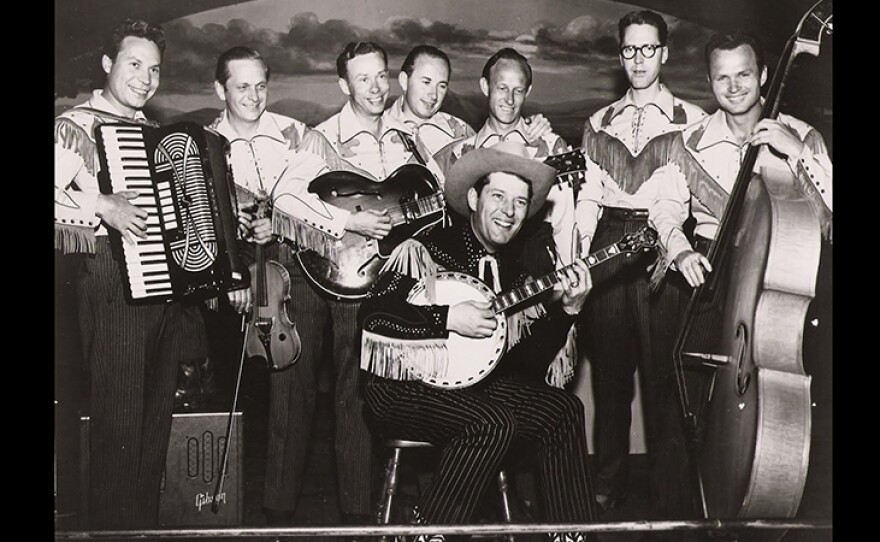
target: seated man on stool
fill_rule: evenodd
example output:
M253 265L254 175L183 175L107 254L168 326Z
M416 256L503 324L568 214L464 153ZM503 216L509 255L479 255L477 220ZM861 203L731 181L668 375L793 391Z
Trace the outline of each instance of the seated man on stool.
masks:
M470 522L477 502L509 453L527 446L535 448L546 521L560 523L589 522L595 518L589 474L583 406L577 397L542 381L553 354L559 350L584 303L592 284L586 265L581 261L557 273L561 284L544 296L520 303L505 313L508 329L506 352L495 370L473 386L448 390L426 384L418 379L461 356L446 349L450 333L488 340L499 323L489 301L467 301L450 305L418 305L408 302L408 294L419 279L426 282L428 299L433 299L436 274L441 271L457 271L480 279L496 293L524 285L529 279L517 255L507 248L527 218L540 210L555 179L555 169L529 158L524 145L507 141L490 148L473 150L456 162L449 172L444 189L448 205L466 219L446 228L436 228L398 245L360 309L359 318L363 324L361 368L368 372L365 396L369 411L387 436L430 442L441 450L439 466L416 508L417 522L427 524L458 524ZM583 533L552 533L551 541L583 541ZM417 537L418 542L446 540L442 534Z

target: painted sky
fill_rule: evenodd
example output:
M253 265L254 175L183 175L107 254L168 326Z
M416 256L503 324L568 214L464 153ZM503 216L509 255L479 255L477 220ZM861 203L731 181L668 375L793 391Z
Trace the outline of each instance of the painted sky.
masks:
M311 1L259 0L190 16L165 26L170 30L169 45L177 50L167 69L180 89L210 78L211 61L228 44L239 41L258 47L271 61L275 75L298 77L303 84L298 94L308 100L325 99L332 94L325 85L335 86L334 59L346 42L361 39L375 40L389 51L391 68L396 71L410 47L420 43L432 43L444 49L453 60L453 89L461 93L476 92L479 73L486 58L501 47L512 46L531 59L535 73L533 101L555 103L579 99L584 92L613 92L611 79L620 73L616 55L616 20L632 8L615 2L562 0L409 1L405 0ZM675 74L699 61L700 46L709 33L697 26L670 17L672 57L669 66L672 79L681 78L689 93L706 91L704 78L697 74L693 84Z
M390 67L395 76L406 53L415 45L426 42L441 47L452 59L451 89L460 95L477 94L479 74L486 59L501 47L512 46L529 58L535 75L530 102L537 104L555 104L592 99L609 102L621 93L621 72L617 57L616 21L632 7L602 0L440 0L422 1L400 0L257 0L188 16L163 24L169 38L161 87L152 104L167 111L183 112L222 105L211 90L216 57L229 46L240 44L256 47L268 59L273 70L270 101L291 100L313 104L320 109L315 115L340 107L345 100L336 83L334 58L349 40L374 40L388 50ZM663 76L676 93L699 102L711 101L702 68L701 47L709 33L706 29L668 16L671 55ZM400 93L395 82L392 92Z

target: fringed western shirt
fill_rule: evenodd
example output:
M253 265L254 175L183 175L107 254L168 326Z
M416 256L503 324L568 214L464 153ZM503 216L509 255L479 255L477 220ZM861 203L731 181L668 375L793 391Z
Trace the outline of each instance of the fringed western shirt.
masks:
M107 236L107 229L95 212L99 190L97 177L99 168L99 155L94 133L96 126L108 122L117 122L122 115L103 95L103 90L94 90L89 100L62 113L55 120L54 168L55 172L55 248L65 253L80 252L95 253L95 236ZM142 112L138 110L132 122L150 124ZM101 117L100 112L108 112L108 117Z
M446 328L449 304L415 305L406 300L412 288L420 279L430 288L431 278L441 271L456 271L480 278L480 263L489 254L476 238L468 221L460 221L447 228L436 228L403 243L395 249L359 311L362 328L361 368L384 378L399 380L415 380L417 375L431 375L442 367L448 357L444 341L450 335ZM565 313L558 302L545 307L540 295L511 308L506 314L508 326L507 350L495 372L542 380L554 355L564 343L576 318ZM498 281L503 292L524 284L529 278L513 254L501 252L494 255L498 263Z

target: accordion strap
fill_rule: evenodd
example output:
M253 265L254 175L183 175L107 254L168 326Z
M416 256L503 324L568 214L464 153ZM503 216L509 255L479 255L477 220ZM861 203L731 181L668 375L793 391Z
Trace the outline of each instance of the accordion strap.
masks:
M144 125L152 127L157 127L161 126L158 122L152 121L146 119L136 120L93 108L84 106L78 106L71 109L73 110L90 113L97 117L100 117L107 120L134 125Z

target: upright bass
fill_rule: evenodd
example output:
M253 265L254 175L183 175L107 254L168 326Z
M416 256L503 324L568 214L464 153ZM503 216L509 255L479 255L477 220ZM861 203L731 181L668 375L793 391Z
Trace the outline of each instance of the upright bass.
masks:
M803 328L807 310L815 291L821 244L819 216L792 175L765 168L753 174L759 148L753 145L746 153L708 257L713 271L706 283L693 292L673 354L683 410L694 441L694 455L704 516L711 518L791 518L796 514L803 494L809 460L811 428L810 376L803 370ZM822 0L813 5L800 21L779 62L761 113L761 118L777 118L781 93L793 59L802 52L818 55L822 36L831 32L831 0ZM710 384L702 388L703 397L694 397L695 372L685 370L698 364L711 366ZM756 534L756 538L775 539L784 535L784 530Z

